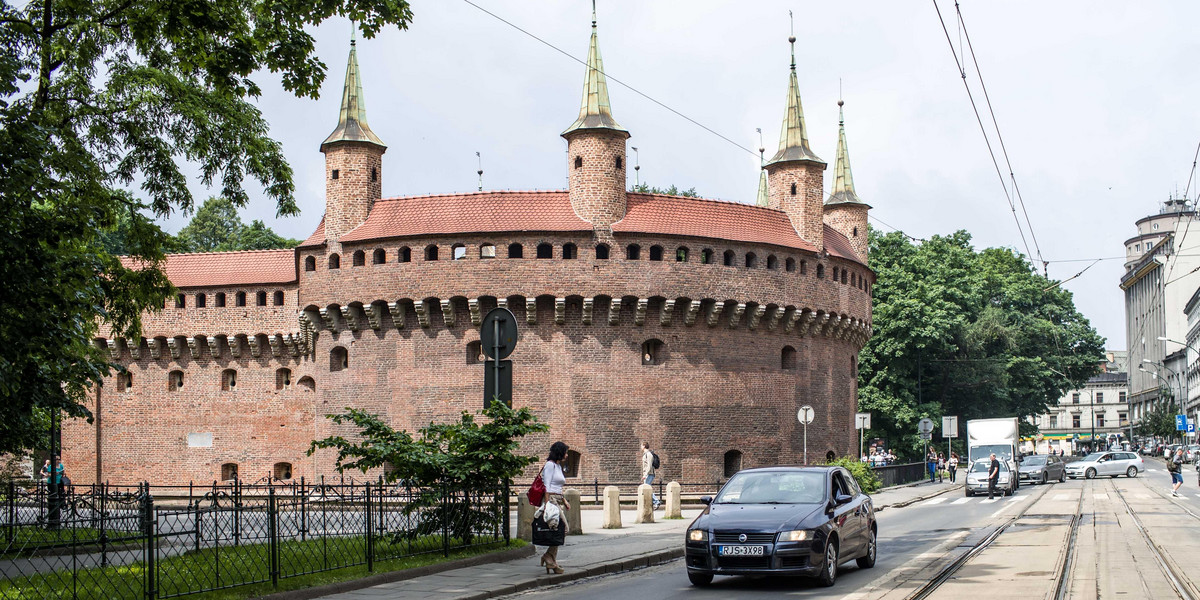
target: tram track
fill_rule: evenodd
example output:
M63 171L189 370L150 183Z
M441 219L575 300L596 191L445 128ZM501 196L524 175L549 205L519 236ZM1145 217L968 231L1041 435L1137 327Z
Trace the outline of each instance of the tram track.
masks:
M1151 536L1149 531L1132 507L1125 495L1114 482L1110 482L1111 489L1120 500L1135 527L1141 535L1156 562L1162 571L1167 580L1181 600L1200 600L1200 592L1182 570L1166 552ZM1200 520L1200 515L1178 502L1173 501L1169 496L1155 489L1147 487L1153 493L1188 515Z

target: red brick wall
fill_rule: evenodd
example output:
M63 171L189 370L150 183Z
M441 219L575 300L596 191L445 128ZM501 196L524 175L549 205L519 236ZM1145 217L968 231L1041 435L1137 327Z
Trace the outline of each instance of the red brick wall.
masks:
M626 212L626 172L629 167L626 160L626 133L606 130L580 130L568 135L569 195L572 207L579 217L598 226L607 226L622 219ZM623 164L617 169L616 161L619 157ZM577 168L577 157L580 161Z
M823 202L824 198L823 173L826 165L809 162L787 162L767 165L769 196L769 206L783 210L789 217L793 226L802 239L814 244L820 251L823 247ZM792 185L796 185L796 194L791 194Z
M824 220L828 225L846 236L858 257L864 261L868 260L869 247L868 238L868 206L861 204L834 204L824 207Z
M328 240L334 241L364 222L374 201L381 197L382 168L381 161L385 149L372 144L340 142L322 148L326 158L326 194L325 235ZM333 179L333 170L338 170L338 179ZM371 176L373 169L375 174L374 181Z

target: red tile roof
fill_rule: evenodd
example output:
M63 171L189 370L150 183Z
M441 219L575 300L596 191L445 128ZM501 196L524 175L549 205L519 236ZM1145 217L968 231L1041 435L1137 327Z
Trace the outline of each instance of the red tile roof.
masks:
M492 192L384 199L376 202L366 222L341 238L342 243L382 238L419 235L485 232L535 231L542 232L591 231L592 225L574 214L566 191L522 192Z
M824 244L826 252L830 255L862 263L864 262L857 255L847 237L842 234L828 225L824 225Z
M612 226L613 232L661 234L713 238L754 243L763 243L814 251L814 246L799 237L786 214L781 211L734 202L685 197L644 194L629 194L626 217Z
M283 284L296 282L295 252L291 249L269 250L180 254L167 255L163 270L173 284L179 288L257 284ZM127 257L121 257L123 265L128 268L137 268L139 263Z
M319 246L325 243L324 220L325 222L324 216L323 216L316 230L305 240L297 247Z

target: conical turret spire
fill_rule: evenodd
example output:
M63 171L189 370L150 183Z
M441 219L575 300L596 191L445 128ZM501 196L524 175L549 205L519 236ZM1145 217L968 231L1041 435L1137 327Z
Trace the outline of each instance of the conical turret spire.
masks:
M601 55L598 46L598 42L595 9L593 5L592 31L589 48L581 109L578 119L561 135L566 135L577 130L590 129L605 129L626 132L615 120L612 115L607 86Z
M794 161L811 161L825 164L810 148L807 136L797 78L794 46L796 38L790 35L789 40L792 47L789 86L787 94L787 110L782 125L779 148L777 152L767 164Z
M835 168L835 178L830 198L826 201L826 205L851 203L860 204L865 204L860 200L855 191L848 154L848 148L844 125L844 116L842 112L843 101L839 99L839 135Z
M362 86L356 52L356 41L352 38L348 60L338 125L322 144L322 147L337 142L364 142L387 147L370 128L367 122Z

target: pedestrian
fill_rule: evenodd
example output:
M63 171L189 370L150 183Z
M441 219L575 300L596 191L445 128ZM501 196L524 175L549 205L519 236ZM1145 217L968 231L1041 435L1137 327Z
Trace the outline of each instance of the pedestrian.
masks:
M959 462L959 458L957 454L952 452L948 461L948 465L949 475L951 483L956 483L956 474L958 467Z
M927 469L929 476L929 483L935 483L936 461L936 455L934 451L930 451L926 459L927 461Z
M39 476L40 478L48 480L50 474L51 468L49 459L47 459L39 472Z
M999 476L1000 466L995 453L990 453L990 462L988 474L988 500L993 499L997 489Z
M642 447L641 461L642 465L642 477L645 484L653 486L657 465L655 465L657 457L651 449L648 442L643 442ZM652 505L654 509L658 509L660 502L658 496L652 492Z
M1175 455L1166 459L1168 472L1171 474L1172 482L1172 496L1179 497L1178 490L1183 485L1182 469L1182 465L1184 461L1182 448L1176 450Z
M548 505L553 504L558 510L561 519L565 521L566 513L570 508L563 495L563 488L565 484L565 477L563 465L567 458L568 446L563 442L557 441L551 445L546 462L541 472L541 476L546 490L540 513ZM545 552L541 557L541 565L545 567L548 573L553 572L561 575L564 571L557 561L557 551L562 542L548 546ZM551 529L558 529L557 524L548 522Z
M944 454L938 452L937 460L938 482L940 483L944 482L944 476L946 468L946 460Z

